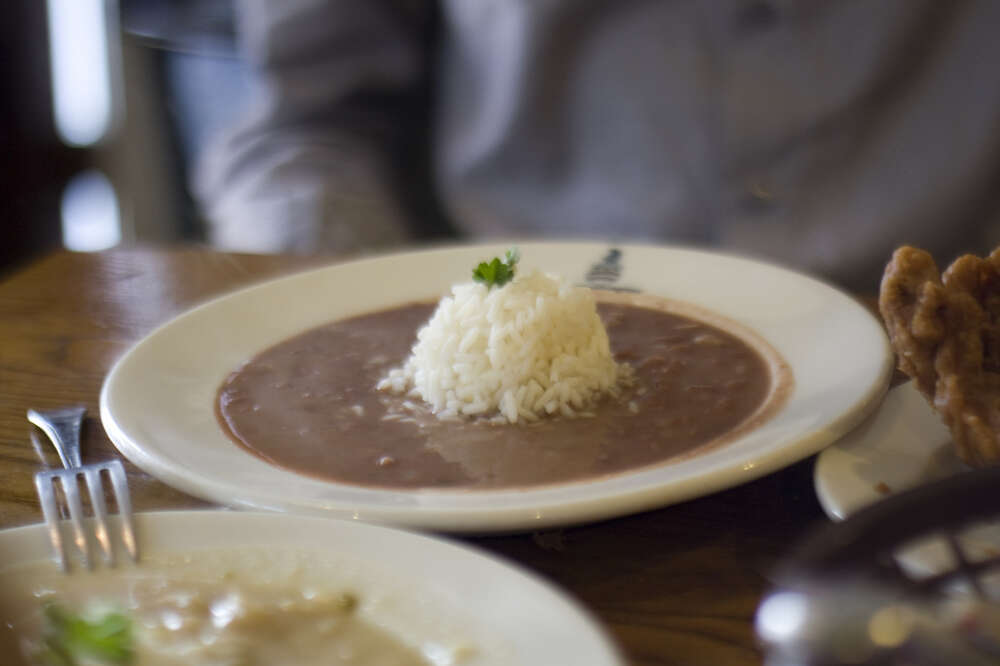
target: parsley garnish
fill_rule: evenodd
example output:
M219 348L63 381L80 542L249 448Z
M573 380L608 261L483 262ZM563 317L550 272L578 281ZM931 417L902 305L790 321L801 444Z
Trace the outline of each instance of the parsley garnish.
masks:
M123 613L111 612L93 620L74 614L53 603L44 606L46 623L41 652L38 656L44 666L77 666L83 663L97 663L112 666L127 666L134 662L131 620Z
M515 266L520 258L519 251L515 248L511 248L506 253L503 261L495 257L489 262L481 262L473 271L473 279L478 282L482 282L489 287L502 287L514 277Z

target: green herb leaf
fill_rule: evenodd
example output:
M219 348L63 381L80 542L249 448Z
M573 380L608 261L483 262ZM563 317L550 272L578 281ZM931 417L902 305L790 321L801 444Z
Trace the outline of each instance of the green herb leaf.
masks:
M43 649L39 655L41 663L47 666L78 666L82 660L113 666L127 666L134 663L131 621L128 616L117 612L109 612L93 620L72 613L54 603L49 603L43 608L46 623L43 639Z
M510 248L506 253L503 261L496 257L488 262L481 262L473 271L473 279L490 287L496 286L501 287L513 279L516 265L521 257L517 248Z

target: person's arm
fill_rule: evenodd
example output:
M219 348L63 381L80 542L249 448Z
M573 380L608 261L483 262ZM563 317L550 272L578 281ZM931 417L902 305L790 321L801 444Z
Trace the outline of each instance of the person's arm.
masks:
M396 194L393 151L402 114L409 114L414 88L421 84L426 58L423 45L426 14L416 3L365 0L240 0L237 5L237 28L243 52L256 78L256 98L245 119L210 148L195 169L191 186L208 222L209 242L223 249L254 252L331 250L349 252L402 243L410 237L410 225Z

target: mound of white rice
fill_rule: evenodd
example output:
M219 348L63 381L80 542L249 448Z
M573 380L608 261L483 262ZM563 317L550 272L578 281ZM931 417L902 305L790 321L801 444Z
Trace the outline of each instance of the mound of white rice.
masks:
M607 334L597 313L594 299L589 289L574 287L559 279L537 272L517 276L503 288L490 288L478 282L453 286L451 295L442 299L429 322L420 330L411 354L402 367L391 370L378 384L378 389L421 397L440 418L479 415L506 422L533 421L549 413L572 417L587 409L603 394L619 395L619 383L628 378L630 368L616 364L610 352Z

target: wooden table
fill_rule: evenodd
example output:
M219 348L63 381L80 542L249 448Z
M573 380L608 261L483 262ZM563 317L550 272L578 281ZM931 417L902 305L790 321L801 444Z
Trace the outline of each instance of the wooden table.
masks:
M467 539L473 544L526 566L563 588L594 612L619 642L631 664L647 666L666 664L758 664L762 660L752 633L752 616L768 584L767 574L799 535L826 522L812 488L812 460L808 460L743 486L675 506L615 520L539 534ZM41 520L32 480L42 454L54 466L59 461L34 439L25 415L27 408L50 408L79 402L90 409L84 432L84 457L94 460L116 453L97 418L100 383L116 358L157 325L200 301L246 284L328 261L320 258L218 254L197 248L117 250L98 254L55 253L0 282L0 529ZM206 503L173 490L126 462L136 510L150 510L204 507Z

